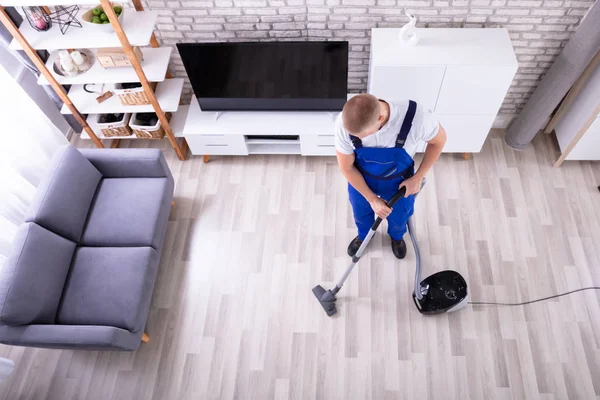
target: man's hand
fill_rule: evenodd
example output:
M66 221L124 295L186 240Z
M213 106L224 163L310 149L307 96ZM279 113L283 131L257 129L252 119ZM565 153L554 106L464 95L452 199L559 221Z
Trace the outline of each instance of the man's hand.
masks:
M406 187L406 192L404 197L407 197L411 195L415 194L419 192L421 188L423 178L419 175L414 175L410 178L405 180L400 184L399 189L403 187Z
M392 209L388 207L386 202L382 199L378 197L375 196L369 203L371 207L377 216L383 219L385 219L391 214L392 210Z

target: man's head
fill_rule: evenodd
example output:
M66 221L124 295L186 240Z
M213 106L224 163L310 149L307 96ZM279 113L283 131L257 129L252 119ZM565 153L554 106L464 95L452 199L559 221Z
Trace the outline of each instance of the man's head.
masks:
M374 96L370 94L360 94L353 97L345 103L342 112L342 120L344 128L352 135L361 138L368 136L378 131L385 118L382 108L378 99Z

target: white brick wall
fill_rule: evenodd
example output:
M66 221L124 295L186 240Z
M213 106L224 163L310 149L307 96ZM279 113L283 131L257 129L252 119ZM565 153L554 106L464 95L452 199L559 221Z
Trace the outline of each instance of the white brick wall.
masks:
M377 27L400 27L406 22L405 9L419 16L419 27L475 27L504 27L509 30L520 65L518 73L501 109L501 113L513 114L520 110L542 77L573 33L583 17L594 1L544 0L216 0L201 0L159 1L149 0L144 5L160 12L157 35L163 44L173 46L180 42L304 40L348 40L351 46L349 58L349 88L351 92L366 91L369 56L370 29ZM171 69L175 76L186 77L182 63L175 50ZM191 93L190 82L186 82L184 100L188 100Z

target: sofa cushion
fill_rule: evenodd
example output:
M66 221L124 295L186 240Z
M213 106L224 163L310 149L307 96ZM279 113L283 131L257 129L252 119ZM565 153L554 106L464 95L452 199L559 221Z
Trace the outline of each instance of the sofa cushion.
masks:
M20 226L13 243L12 252L5 264L0 276L0 321L8 325L45 324L50 324L54 323L61 296L75 248L75 243L45 229L34 223L25 223Z
M150 246L158 250L163 232L166 228L172 196L172 190L166 178L106 178L101 181L95 198L92 204L88 218L80 243L85 246L108 246L119 247Z
M99 325L117 327L133 332L138 332L144 328L157 272L158 258L156 251L150 247L78 247L75 252L71 269L64 291L57 317L57 322L62 325Z
M34 222L43 227L68 239L76 242L80 239L90 206L101 178L100 172L80 153L73 146L65 146L56 153L54 157L48 172L39 184L35 197L26 216L26 221Z

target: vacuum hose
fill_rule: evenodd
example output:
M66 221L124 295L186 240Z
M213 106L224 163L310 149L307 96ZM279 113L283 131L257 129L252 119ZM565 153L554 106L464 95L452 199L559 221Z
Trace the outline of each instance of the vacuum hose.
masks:
M421 283L421 257L415 232L414 231L414 225L411 216L407 223L408 230L413 246L415 254L416 262L416 266L414 282L414 292L417 299L420 300L423 298Z
M415 253L416 263L415 275L414 282L414 294L418 300L422 300L423 295L427 293L428 288L423 288L421 285L422 268L420 251L419 249L413 222L412 216L408 219L407 226L408 230ZM417 196L421 191L425 185L427 180L423 178L419 192L415 194L415 201Z

